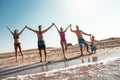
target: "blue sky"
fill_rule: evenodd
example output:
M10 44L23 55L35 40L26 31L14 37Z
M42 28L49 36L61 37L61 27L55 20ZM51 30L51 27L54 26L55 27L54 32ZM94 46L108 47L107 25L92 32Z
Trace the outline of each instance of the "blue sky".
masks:
M82 29L84 32L93 34L98 40L107 38L112 37L119 37L120 35L119 27L120 25L119 20L120 22L120 0L0 0L0 38L1 36L0 43L0 53L6 52L10 52L14 51L13 43L14 44L13 38L9 31L6 28L6 26L9 26L12 30L16 29L20 30L19 31L23 29L25 25L27 25L32 28L34 29L38 29L38 25L40 25L40 23L43 27L43 29L45 29L50 26L52 22L55 22L58 27L62 27L65 28L70 24L72 24L74 30L76 24L79 25L80 29ZM27 49L36 48L37 48L37 38L36 34L26 29L25 30L20 37L21 45L23 50ZM44 36L45 42L47 47L60 47L60 40L59 35L54 27L52 27L48 32L44 34ZM66 38L68 43L78 44L77 43L77 39L74 33L70 32L70 30L68 30L66 34ZM84 36L84 38L88 41L89 41L89 37L88 36Z

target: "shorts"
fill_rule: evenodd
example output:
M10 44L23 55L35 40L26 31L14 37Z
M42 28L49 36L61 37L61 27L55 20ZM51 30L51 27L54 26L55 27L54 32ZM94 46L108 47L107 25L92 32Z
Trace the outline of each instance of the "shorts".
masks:
M82 49L82 44L85 44L83 45L88 46L87 42L83 39L78 39L79 44Z
M44 40L38 40L38 49L41 50L43 49L44 51L46 48Z
M92 51L96 51L96 46L95 45L91 45L91 49Z
M17 47L21 46L20 45L20 43L15 43L14 45Z

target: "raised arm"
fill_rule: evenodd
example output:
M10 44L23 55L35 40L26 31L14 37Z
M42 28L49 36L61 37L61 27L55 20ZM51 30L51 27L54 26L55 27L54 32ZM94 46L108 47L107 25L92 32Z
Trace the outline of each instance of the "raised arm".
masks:
M70 23L70 28L71 32L75 32L76 31L72 30L72 27Z
M54 24L53 22L51 25L51 26L46 29L42 31L44 33L48 31Z
M66 32L67 31L71 24L63 31Z
M26 28L36 33L37 33L37 30L35 30L26 26L24 27Z
M24 27L19 34L20 36L21 34L25 29L25 27Z
M88 34L82 31L82 33L88 36L91 36L91 34Z
M90 40L92 40L92 36L90 36Z
M60 32L57 26L54 24L54 25L58 32Z
M5 27L12 33L10 34L14 34L9 27Z
M98 43L99 43L99 40L96 40L94 36L94 41Z

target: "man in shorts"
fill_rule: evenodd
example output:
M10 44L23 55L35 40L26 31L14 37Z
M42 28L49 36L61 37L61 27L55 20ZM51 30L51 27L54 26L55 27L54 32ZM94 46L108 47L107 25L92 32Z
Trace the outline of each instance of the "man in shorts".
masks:
M84 39L82 35L83 34L89 36L91 36L91 34L88 34L84 32L81 30L79 30L79 26L77 24L76 26L76 30L72 30L71 24L70 27L71 32L74 32L76 35L77 36L80 47L81 55L83 55L82 46L83 43L86 47L87 48L87 52L89 52L89 47L87 43Z
M40 57L40 59L41 57L40 62L42 62L42 55L41 51L44 50L45 60L46 63L46 58L47 56L45 43L43 38L43 34L49 30L53 25L53 22L51 26L44 30L42 30L42 26L40 24L38 27L39 30L35 30L30 28L26 26L25 27L30 30L36 33L38 38L38 46Z

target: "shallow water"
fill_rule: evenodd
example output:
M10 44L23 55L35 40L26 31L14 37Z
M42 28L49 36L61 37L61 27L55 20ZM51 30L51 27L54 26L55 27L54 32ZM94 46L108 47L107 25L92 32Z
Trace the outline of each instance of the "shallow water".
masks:
M66 68L70 66L76 65L80 64L78 65L82 64L80 65L84 64L91 63L99 61L109 59L107 58L119 57L120 55L119 53L114 53L116 54L110 54L110 55L95 57L97 56L88 55L80 57L81 56L76 57L72 59L65 60L54 62L47 63L43 64L38 63L32 64L25 66L14 68L6 70L0 71L0 79L11 77L15 77L19 75L24 75L33 74L40 73L52 70L57 69L65 68L66 66Z

